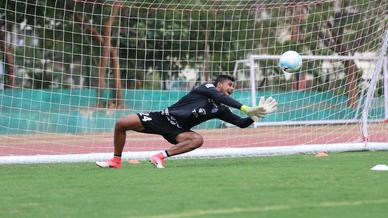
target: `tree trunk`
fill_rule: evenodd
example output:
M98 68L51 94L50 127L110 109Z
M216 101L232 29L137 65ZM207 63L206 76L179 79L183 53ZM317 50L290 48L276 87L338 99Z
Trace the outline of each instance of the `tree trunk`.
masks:
M118 50L114 48L111 49L112 62L112 66L114 78L114 100L115 108L123 109L124 107L123 103L122 94L121 74L119 60L118 54Z
M299 33L298 29L299 29L297 24L299 23L296 16L296 9L297 11L296 7L298 7L294 5L291 9L292 10L291 21L291 41L293 42L297 42L299 37Z
M348 94L348 100L347 105L350 107L356 107L357 105L357 81L356 66L353 60L348 60L344 62L346 74L346 86Z
M326 33L321 33L320 36L323 40L325 45L329 48L334 52L340 55L349 55L351 48L345 43L343 43L343 39L344 27L340 26L338 27L336 26L342 18L342 17L347 15L342 8L346 7L345 3L341 0L334 1L335 21L331 22L332 21L327 21L326 26ZM353 60L347 60L343 62L345 67L346 81L346 87L348 98L347 105L350 107L356 107L358 102L357 95L357 71L355 63ZM330 34L330 37L325 36Z
M354 60L347 60L343 62L345 67L346 81L346 88L348 97L347 106L350 107L356 107L358 99L357 98L357 78L356 71L357 73L356 66ZM340 31L340 34L334 33L333 35L335 39L335 45L334 50L341 55L349 55L349 51L343 43L343 31Z
M209 80L209 65L210 51L208 41L208 32L206 28L205 33L205 47L204 51L205 49L204 60L204 78L207 83Z
M102 37L96 28L87 22L84 22L83 16L77 13L74 13L74 17L76 21L80 23L83 31L88 34L92 35L95 40L99 43L102 48L102 53L98 70L98 75L97 100L96 107L106 107L123 108L122 93L122 89L120 71L120 66L118 53L117 49L111 47L111 31L113 23L118 13L120 8L120 4L116 2L112 6L112 12L108 20L104 24L104 34ZM114 77L114 105L108 105L108 102L102 100L103 93L106 88L106 84L105 77L107 68L108 70L109 58L112 62L113 73Z
M100 57L100 63L98 69L98 77L97 98L97 107L107 107L107 101L103 101L103 94L106 88L105 74L106 74L110 56L109 57L111 47L110 38L112 21L112 17L111 17L104 23L104 27L103 30L104 34L102 37L102 42L101 47L102 53Z
M305 25L307 18L307 10L306 6L300 5L295 5L295 3L291 9L292 10L291 14L291 41L294 42L303 42L305 39L305 37L302 31L303 31L303 26Z
M306 11L304 7L304 6L295 5L291 8L292 12L291 19L291 41L293 44L297 44L299 42L303 42L304 40L304 36L301 32L301 26L303 26L304 25L307 18ZM293 86L292 87L297 90L302 90L306 89L306 78L304 74L304 73L300 71L296 73L294 77L293 77L295 81Z
M15 59L14 59L12 46L9 45L6 40L6 33L2 30L0 28L0 46L1 48L4 52L5 56L6 78L6 82L4 85L5 88L13 88L16 86L15 81Z
M348 97L347 106L350 107L356 107L358 99L357 98L357 78L356 71L357 71L355 63L353 60L346 60L344 62L346 78L346 88ZM334 47L334 51L342 55L349 55L349 50L343 42L343 38L344 28L342 27L335 31L336 27L334 22L331 33L335 43ZM335 0L334 5L335 17L340 20L343 15L343 8L346 7L345 2L341 0Z

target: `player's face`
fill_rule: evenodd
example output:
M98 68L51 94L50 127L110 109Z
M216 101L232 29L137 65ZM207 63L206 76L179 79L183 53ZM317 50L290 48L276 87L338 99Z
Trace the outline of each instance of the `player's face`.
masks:
M234 87L234 83L230 80L226 80L222 82L219 82L217 87L219 91L220 91L227 95L231 95L233 93Z

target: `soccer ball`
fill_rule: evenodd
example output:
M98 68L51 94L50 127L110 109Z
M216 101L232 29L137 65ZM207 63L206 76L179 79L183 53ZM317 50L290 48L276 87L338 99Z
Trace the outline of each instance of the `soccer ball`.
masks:
M291 50L282 54L279 60L279 66L284 72L291 73L298 72L300 69L302 65L302 57L296 52Z

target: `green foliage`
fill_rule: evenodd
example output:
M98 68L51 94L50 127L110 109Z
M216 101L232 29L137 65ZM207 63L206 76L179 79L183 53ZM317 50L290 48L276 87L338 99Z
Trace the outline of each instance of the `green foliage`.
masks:
M335 9L333 1L306 4L306 21L295 22L304 40L281 40L279 32L283 30L290 32L292 27L293 1L284 1L277 3L270 1L228 1L182 0L147 1L129 0L121 2L119 17L115 20L112 30L112 46L118 46L123 78L128 81L143 80L148 70L157 71L162 80L177 76L179 70L188 66L194 68L207 69L211 76L222 73L232 73L236 59L244 59L251 54L279 54L289 49L297 50L303 54L324 55L338 54L339 46L343 49L340 53L351 54L358 52L376 51L380 46L382 32L387 19L377 15L382 15L388 10L387 5L378 0L373 1L361 0L353 1L345 0L339 9ZM40 40L37 45L27 44L21 48L16 48L18 54L16 63L24 63L24 59L32 59L39 63L43 59L63 62L65 67L81 59L83 67L80 74L92 78L96 76L95 67L99 65L101 54L101 45L73 15L77 14L82 17L84 24L90 24L102 37L104 24L111 15L113 0L93 3L77 3L71 0L60 1L48 0L39 0L15 1L8 0L0 2L0 15L4 16L4 22L0 26L8 22L25 23L32 28L31 34ZM342 34L341 45L335 42L335 34ZM319 72L305 68L307 73L318 76ZM97 83L92 79L89 85ZM33 49L42 52L29 52Z

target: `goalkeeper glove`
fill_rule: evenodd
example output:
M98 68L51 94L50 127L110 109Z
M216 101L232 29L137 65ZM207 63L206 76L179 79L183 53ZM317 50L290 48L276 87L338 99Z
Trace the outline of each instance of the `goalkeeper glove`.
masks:
M265 116L266 114L263 107L255 106L256 107L251 107L244 105L242 105L240 109L243 112L247 114L250 118L256 122L260 120L259 119Z
M265 113L268 114L273 112L277 110L277 103L276 99L275 99L271 97L270 97L266 99L263 97L261 97L259 103L258 107L260 107L264 108Z
M268 114L274 112L277 108L277 102L274 98L270 97L266 99L263 97L261 97L259 102L258 106L251 107L244 105L241 106L240 110L247 114L250 118L256 122L259 121L260 118L262 118Z

